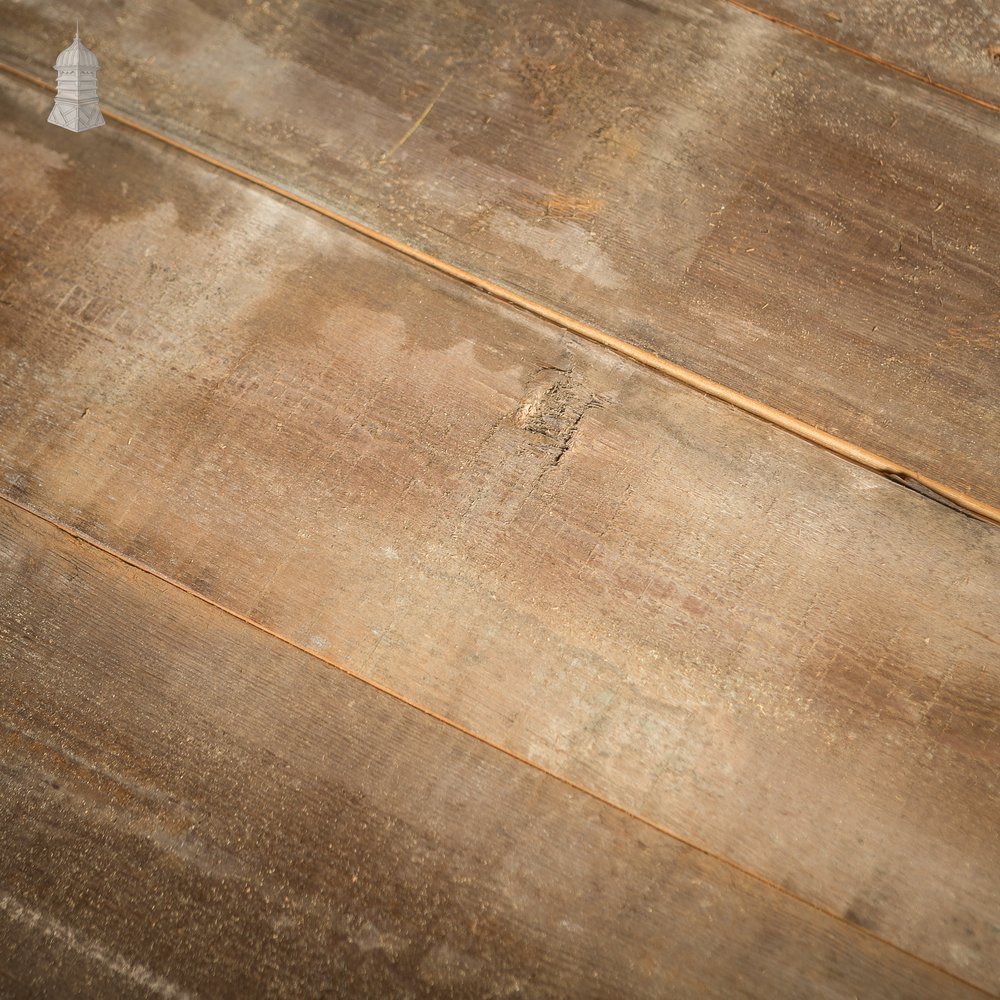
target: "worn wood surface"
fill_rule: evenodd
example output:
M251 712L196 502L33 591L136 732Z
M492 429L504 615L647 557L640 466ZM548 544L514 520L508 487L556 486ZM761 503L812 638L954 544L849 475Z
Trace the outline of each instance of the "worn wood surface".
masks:
M719 1L688 0L478 3L277 0L267 3L4 3L1 55L44 76L76 13L100 55L104 100L178 137L488 278L987 501L1000 505L996 388L1000 375L1000 240L995 193L1000 187L1000 117Z
M176 589L0 503L0 984L5 996L562 997L754 996L759 997L971 997L979 994L832 917L827 917L399 703Z
M1000 983L995 899L1000 898L997 593L1000 532L958 514L331 225L315 215L116 126L81 138L44 125L44 97L25 85L0 86L8 129L0 146L5 242L0 319L0 457L3 494L402 694L955 973L994 990Z
M892 63L981 100L1000 105L1000 9L994 0L950 0L946 3L906 0L830 3L825 0L747 0L745 5L778 17L875 57Z

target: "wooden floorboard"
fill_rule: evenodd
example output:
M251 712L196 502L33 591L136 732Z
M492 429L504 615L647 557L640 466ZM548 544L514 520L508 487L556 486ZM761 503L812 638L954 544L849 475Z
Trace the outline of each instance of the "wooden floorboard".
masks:
M951 0L947 3L929 3L924 0L894 0L890 3L867 1L831 4L825 0L748 0L740 4L779 18L873 57L893 64L979 100L1000 106L1000 12L994 0Z
M836 919L826 917L417 712L172 587L0 502L0 742L0 957L7 996L655 997L705 995L736 997L972 997L980 994Z
M1000 117L722 2L588 0L569 9L555 2L394 4L357 0L331 4L276 0L266 6L218 3L45 6L0 3L6 25L0 55L50 79L52 60L76 13L99 54L104 100L179 138L490 279L981 499L1000 505L997 414L1000 228L994 224L1000 177Z
M1000 986L995 900L1000 897L997 626L1000 533L407 260L280 199L117 126L104 129L98 144L44 125L45 95L9 81L0 88L11 129L0 146L5 231L0 321L0 457L3 495L442 715L708 850L989 990Z

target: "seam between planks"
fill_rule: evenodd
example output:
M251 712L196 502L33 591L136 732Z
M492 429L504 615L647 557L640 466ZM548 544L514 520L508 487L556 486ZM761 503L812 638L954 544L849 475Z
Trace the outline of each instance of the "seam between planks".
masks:
M106 107L101 107L104 116L321 215L358 234L591 342L602 346L647 368L736 408L948 507L1000 527L1000 508L845 439L825 431L792 415L602 330L535 301L483 276L476 274L378 231L343 214L304 197ZM30 72L0 61L0 69L50 92L57 90L52 84Z
M899 64L853 47L845 43L771 13L759 9L741 0L722 0L745 12L765 19L775 24L832 46L847 53L904 75L934 88L992 111L1000 112L1000 105L988 99L977 97L943 82Z
M796 894L765 876L674 831L663 824L628 807L499 743L377 681L350 668L239 612L82 532L6 495L0 494L0 499L16 509L67 535L77 544L88 546L197 600L369 687L381 694L553 780L611 809L779 894L829 918L859 934L963 985L992 1000L1000 1000L1000 996L950 970L903 947L860 924L854 923L835 911Z

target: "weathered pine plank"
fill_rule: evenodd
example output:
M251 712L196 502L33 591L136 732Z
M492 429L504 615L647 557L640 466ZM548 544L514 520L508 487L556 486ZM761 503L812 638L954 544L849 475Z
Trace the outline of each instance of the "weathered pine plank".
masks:
M1000 119L994 114L716 0L537 2L512 3L273 0L268 3L14 3L4 0L2 55L45 76L77 13L104 63L101 91L114 106L177 137L450 261L1000 507L996 386L1000 380L1000 239L995 195L1000 186Z
M350 234L313 214L115 126L91 142L44 124L44 99L27 86L3 85L4 110L15 127L0 146L6 287L0 296L0 459L3 493L509 748L979 984L1000 985L998 740L997 591L1000 533Z
M10 995L158 996L530 997L802 996L972 997L978 992L611 809L179 591L1 503L0 508L0 915L2 968Z
M832 4L821 0L747 0L746 5L847 45L856 50L897 65L978 99L1000 105L1000 10L994 0L951 0L946 4L925 2L921 0L894 0L890 3L868 1Z

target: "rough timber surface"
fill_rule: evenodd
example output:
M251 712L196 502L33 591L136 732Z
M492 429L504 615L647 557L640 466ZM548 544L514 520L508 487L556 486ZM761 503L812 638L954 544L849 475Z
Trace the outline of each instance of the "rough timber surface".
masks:
M996 192L1000 187L1000 116L716 0L467 2L365 0L106 4L4 0L1 54L45 77L68 25L79 14L102 60L102 93L110 104L183 140L448 260L993 504L1000 505L998 383L1000 379L1000 244Z
M825 916L415 711L295 649L0 502L0 986L4 996L320 997L806 997L973 997L979 994L834 918Z
M872 56L887 61L979 99L1000 105L1000 7L995 0L949 0L945 3L922 0L893 0L889 3L872 0L854 0L831 4L828 0L747 0L747 5L798 25Z
M0 84L6 128L0 148L5 282L0 301L0 461L4 494L409 698L970 980L1000 987L998 742L997 593L1000 533L355 236L305 210L114 125L91 143L44 125L44 97L26 85Z

